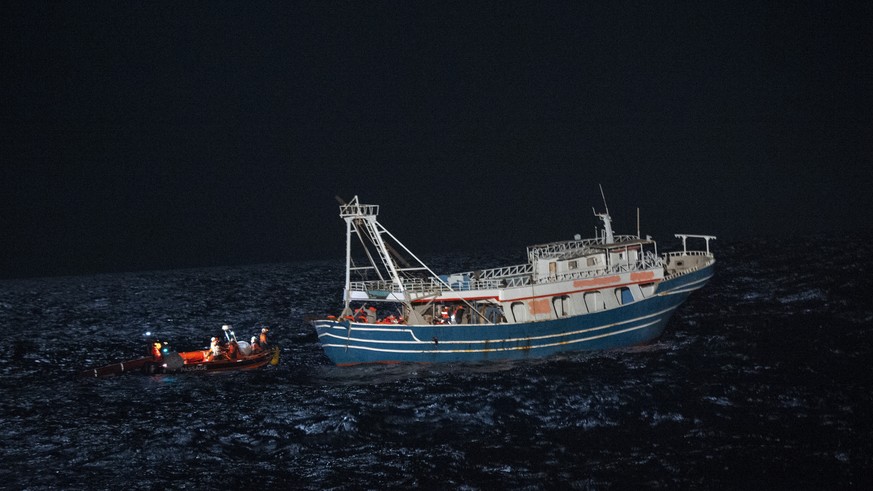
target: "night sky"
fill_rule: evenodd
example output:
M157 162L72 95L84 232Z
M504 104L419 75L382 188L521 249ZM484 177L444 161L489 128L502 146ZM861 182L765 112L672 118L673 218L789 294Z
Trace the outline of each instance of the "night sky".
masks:
M487 250L592 235L596 223L590 207L602 208L598 183L603 185L618 231L634 232L636 206L641 208L643 231L663 240L676 232L716 234L723 242L761 235L870 232L873 201L873 3L869 2L317 2L25 2L4 2L0 8L2 137L0 141L0 277L8 278L338 258L344 254L344 229L334 195L382 205L380 221L417 253Z

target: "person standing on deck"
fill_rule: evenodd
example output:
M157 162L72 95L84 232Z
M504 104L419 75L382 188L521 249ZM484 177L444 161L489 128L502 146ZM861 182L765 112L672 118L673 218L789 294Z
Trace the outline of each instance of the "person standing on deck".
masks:
M227 357L232 361L234 361L238 358L239 348L237 341L235 339L231 339L228 343Z
M211 340L209 359L215 359L216 357L221 355L221 348L218 337L212 337Z
M450 321L450 316L448 307L444 305L441 309L440 312L439 322L440 324L449 323Z
M265 327L266 328L262 328L259 339L259 343L262 349L266 349L267 348L269 344L267 338L267 333L269 329Z
M458 305L455 309L451 316L451 324L460 324L464 321L462 321L464 310L463 305Z
M258 352L262 351L262 349L258 341L258 337L256 336L252 336L250 344L252 349L252 354L258 353Z
M151 353L155 361L160 361L162 357L162 351L161 353L162 344L159 342L153 342L152 345L151 349Z

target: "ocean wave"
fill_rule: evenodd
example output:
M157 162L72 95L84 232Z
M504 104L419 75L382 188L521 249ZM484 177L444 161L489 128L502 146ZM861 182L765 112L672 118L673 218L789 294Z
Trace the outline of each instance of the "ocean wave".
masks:
M715 278L678 311L659 340L648 345L595 353L572 353L532 361L470 364L333 367L322 353L307 317L340 309L342 261L329 261L0 282L0 324L9 356L0 357L1 458L9 471L1 475L6 486L17 489L199 488L216 482L217 469L234 469L222 484L235 488L378 489L387 487L470 488L746 487L750 483L790 487L845 487L860 483L858 472L868 470L870 432L860 415L873 411L870 383L863 378L871 359L869 290L870 254L849 254L846 249L870 250L868 243L813 243L800 259L769 252L784 250L784 244L761 241L751 245L721 242ZM225 323L248 336L265 324L282 350L281 365L254 372L195 376L124 377L76 380L77 370L139 356L145 349L143 334L149 330L183 348L203 348ZM463 258L444 256L436 262L464 265ZM837 256L817 253L814 247L824 247Z

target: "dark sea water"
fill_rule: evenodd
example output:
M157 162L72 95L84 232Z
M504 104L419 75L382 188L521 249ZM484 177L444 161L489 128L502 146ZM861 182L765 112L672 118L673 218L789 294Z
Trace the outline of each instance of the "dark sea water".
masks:
M575 354L526 362L336 368L322 354L307 317L338 310L343 271L341 261L0 281L0 318L5 354L0 360L0 462L0 489L362 489L402 488L483 489L612 489L619 488L810 489L871 488L873 477L873 250L868 238L813 238L712 243L718 259L716 277L677 311L662 337L652 344L615 351ZM76 380L76 370L135 357L144 351L143 332L153 331L182 349L204 347L226 322L240 334L251 335L265 324L282 348L281 365L254 372ZM455 270L524 259L496 257L429 259L435 270Z

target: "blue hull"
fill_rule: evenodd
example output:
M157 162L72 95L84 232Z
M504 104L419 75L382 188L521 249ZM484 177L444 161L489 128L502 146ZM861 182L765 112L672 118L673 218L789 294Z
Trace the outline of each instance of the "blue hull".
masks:
M611 349L645 343L660 336L674 310L681 305L692 292L702 287L713 275L713 267L709 266L697 271L659 283L657 294L649 298L617 308L554 320L523 323L470 325L395 325L371 324L325 320L315 321L315 327L321 344L327 356L337 365L348 365L370 363L407 363L477 362L491 360L508 360L546 357L560 352Z

